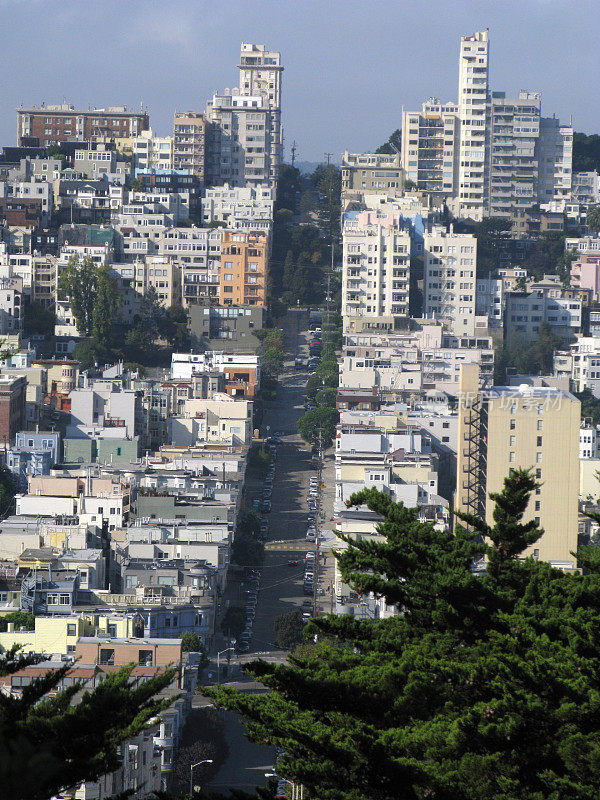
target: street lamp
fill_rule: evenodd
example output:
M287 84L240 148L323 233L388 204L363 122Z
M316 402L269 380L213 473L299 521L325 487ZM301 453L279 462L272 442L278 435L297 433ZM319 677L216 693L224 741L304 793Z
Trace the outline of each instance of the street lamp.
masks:
M193 770L197 767L203 764L212 764L214 759L205 759L194 764L190 765L190 800L192 799L193 795Z
M298 800L303 800L303 786L301 783L299 789L300 790L296 791L296 785L294 782L280 776L275 773L265 773L265 777L270 778L276 778L281 781L288 784L292 786L292 800L295 796L298 797Z
M235 651L235 647L229 647L217 653L217 683L220 683L220 656L224 653L228 652L229 651Z

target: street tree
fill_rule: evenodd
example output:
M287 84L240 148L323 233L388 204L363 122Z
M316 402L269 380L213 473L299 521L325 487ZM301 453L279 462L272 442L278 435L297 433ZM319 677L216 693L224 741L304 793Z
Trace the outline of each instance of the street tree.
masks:
M277 645L283 649L289 650L302 642L304 624L301 609L295 609L284 613L275 618L273 628Z
M317 444L320 440L323 447L326 448L330 446L335 436L336 428L339 421L339 414L336 408L332 408L327 406L323 406L307 412L298 420L298 431L301 437L307 442L313 444Z
M600 229L600 204L588 209L586 216L586 224L590 231L597 233Z
M600 611L600 551L591 547L578 553L587 574L562 572L522 554L544 533L534 523L522 521L536 482L529 472L515 469L494 497L493 523L466 515L454 534L419 521L418 514L375 490L363 490L350 499L351 506L366 506L380 516L377 539L343 537L347 549L337 554L340 577L359 594L373 593L399 612L390 618L359 620L347 615L319 617L308 624L317 641L296 651L285 666L255 660L247 669L271 691L254 697L225 687L207 690L217 703L244 714L251 738L280 747L284 753L277 771L287 779L302 783L309 795L325 800L526 800L554 799L591 800L600 793L600 735L597 724L597 699L600 689L600 640L594 633ZM472 573L473 558L485 555L489 568L481 578Z

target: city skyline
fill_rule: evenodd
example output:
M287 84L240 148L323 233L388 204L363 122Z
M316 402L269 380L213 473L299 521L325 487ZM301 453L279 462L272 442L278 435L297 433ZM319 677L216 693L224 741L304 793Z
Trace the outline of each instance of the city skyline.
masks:
M72 2L28 4L27 8L4 2L5 13L12 26L1 57L7 75L26 52L29 56L18 77L3 93L0 134L6 143L16 142L15 107L65 102L82 107L126 104L132 109L148 107L152 129L159 135L171 134L174 111L202 111L213 92L238 83L235 67L240 41L252 41L280 51L284 68L282 114L285 137L285 157L289 160L292 141L297 143L296 160L322 161L325 149L337 160L344 150L361 151L377 148L401 122L402 108L418 107L429 96L438 96L442 102L458 100L456 69L459 37L487 27L490 32L490 90L504 90L512 97L521 89L542 92L542 112L568 121L572 115L575 130L591 133L600 128L600 111L590 100L600 65L593 43L594 17L600 17L597 5L591 2L505 3L499 8L490 3L432 3L426 7L403 3L390 4L383 10L359 2L344 3L343 15L309 2L303 3L302 36L294 26L299 8L263 1L248 7L236 2L225 3L218 18L211 16L208 3L171 3L168 10L147 0L118 7L110 0L90 16L89 7ZM52 30L49 36L44 11L52 8ZM86 45L86 30L97 45L92 51ZM361 50L364 41L378 42L377 47ZM593 24L576 26L574 15ZM111 31L111 21L119 19L117 29Z

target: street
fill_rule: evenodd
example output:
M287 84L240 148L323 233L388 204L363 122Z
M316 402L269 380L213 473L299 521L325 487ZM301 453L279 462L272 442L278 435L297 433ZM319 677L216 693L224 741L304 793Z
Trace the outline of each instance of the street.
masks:
M280 377L276 400L266 403L260 435L277 435L283 440L278 449L273 485L272 510L267 516L269 527L257 606L249 652L242 656L230 652L220 656L220 678L243 691L261 691L262 687L243 676L242 665L256 657L280 663L285 660L285 651L278 649L274 641L273 624L276 616L301 606L307 598L303 593L304 559L307 550L315 550L315 544L306 540L308 508L307 501L310 477L317 474L317 459L297 433L297 422L304 412L303 404L307 372L294 372L294 358L298 353L307 358L308 312L301 310L290 310L280 323L285 333L286 349L285 368ZM237 715L225 711L225 722L230 749L228 758L205 787L224 791L227 787L249 789L266 782L264 773L272 771L275 755L274 749L251 744L245 736L244 727ZM333 539L330 531L334 490L333 450L326 454L322 478L325 488L322 493L323 548L327 564L319 567L317 585L317 612L330 611L330 595L327 591L333 577L333 558L327 550ZM229 646L221 632L217 630L211 654L210 682L217 681L216 654ZM262 482L249 480L246 488L248 501L262 494ZM231 584L226 600L232 605L238 600L236 584ZM230 659L227 676L224 667L228 654ZM202 705L207 700L199 696L195 705ZM290 566L288 561L298 559L298 565Z

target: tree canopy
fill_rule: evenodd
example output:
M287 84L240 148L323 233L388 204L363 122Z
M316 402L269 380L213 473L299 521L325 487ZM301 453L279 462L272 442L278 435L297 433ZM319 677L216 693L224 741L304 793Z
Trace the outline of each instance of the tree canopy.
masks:
M305 413L298 421L298 431L303 439L307 442L315 444L319 441L319 434L321 437L321 443L324 448L330 446L335 436L336 428L339 421L339 414L336 408L325 406L321 406Z
M420 522L416 513L375 490L363 490L350 499L352 505L365 505L381 516L380 539L343 537L348 547L337 555L341 577L360 594L372 592L402 612L390 618L358 620L349 615L314 618L306 629L317 643L304 645L288 657L288 666L255 661L248 668L271 692L249 697L226 686L207 690L217 703L243 713L252 739L276 745L285 753L278 766L279 775L303 783L310 795L325 800L590 800L600 792L600 732L596 721L600 685L600 642L597 632L600 607L600 555L597 549L582 550L578 558L587 568L586 574L567 574L520 554L543 534L533 522L522 522L535 482L529 471L517 470L505 479L503 490L494 496L493 524L468 516L453 534ZM483 577L473 574L472 559L485 553L489 567Z
M61 272L58 283L58 291L60 299L68 299L79 333L83 336L96 338L100 344L110 345L110 336L122 300L117 280L107 265L98 265L87 255L81 261L77 255L70 257L66 268Z
M137 686L131 684L132 665L110 674L92 691L83 690L79 684L72 685L52 697L46 695L59 686L72 665L66 664L23 687L19 699L0 694L0 794L4 800L47 800L67 788L76 786L83 781L94 781L101 775L114 771L120 764L116 745L140 732L151 719L170 704L171 700L158 700L155 695L172 682L176 670L168 670ZM0 660L0 675L10 675L39 660L35 657L19 658L14 649Z

